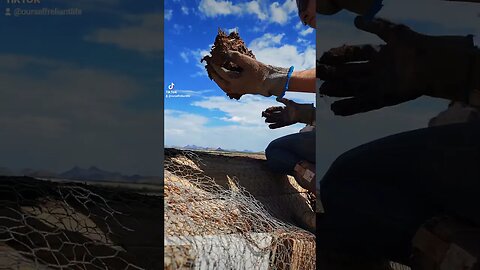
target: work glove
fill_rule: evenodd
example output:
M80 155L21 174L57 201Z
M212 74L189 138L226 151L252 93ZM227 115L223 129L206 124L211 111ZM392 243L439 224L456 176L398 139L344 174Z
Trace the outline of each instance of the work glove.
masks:
M322 55L317 64L317 77L324 81L319 90L321 94L334 97L350 97L334 102L331 106L332 111L337 115L350 115L394 105L411 100L424 95L465 102L470 91L476 87L480 78L478 49L474 47L472 36L429 36L417 33L405 26L392 23L382 19L367 20L362 17L356 17L355 22L356 28L378 35L387 44L378 46L367 45L357 46L344 46L332 49Z
M264 64L248 56L239 53L235 51L229 51L227 55L227 60L232 62L239 66L242 70L241 72L228 70L215 64L211 64L214 70L211 74L213 79L221 89L231 96L235 96L239 97L245 94L258 94L266 97L275 96L279 96L283 94L285 88L289 69Z
M342 10L345 9L360 15L366 15L372 8L376 0L317 0L316 5L317 14L318 13L325 15L331 15L337 13Z
M276 106L267 108L266 110L262 112L262 117L266 117L265 122L267 123L271 123L269 126L270 129L275 129L291 125L297 123L313 124L315 120L315 107L311 104L299 104L295 102L285 98L276 99L286 106Z

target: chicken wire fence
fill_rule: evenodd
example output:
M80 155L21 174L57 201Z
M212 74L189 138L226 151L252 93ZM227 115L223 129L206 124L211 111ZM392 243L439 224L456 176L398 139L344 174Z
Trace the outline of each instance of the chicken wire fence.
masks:
M229 188L222 187L201 171L201 160L194 152L181 151L175 155L168 156L165 161L164 202L165 237L164 242L165 253L164 258L164 269L315 269L315 236L311 233L277 219L272 216L259 202L237 183L236 179L228 178Z
M147 207L161 211L161 196L150 196L124 191L118 192L111 189L89 186L81 184L68 184L42 181L24 177L20 178L0 177L0 269L152 269L152 261L140 260L134 244L130 239L139 237L138 230L141 226L138 219L130 214L138 210L129 202L135 202L140 208ZM157 229L161 230L161 224L156 223ZM154 221L160 222L161 217ZM161 242L158 236L156 241Z

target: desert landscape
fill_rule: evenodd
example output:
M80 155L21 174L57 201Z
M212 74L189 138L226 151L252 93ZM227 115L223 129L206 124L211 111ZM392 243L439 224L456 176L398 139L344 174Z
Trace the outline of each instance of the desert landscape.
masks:
M37 178L22 176L0 176L0 259L0 268L5 269L162 269L216 269L212 265L227 265L238 268L245 262L260 269L314 269L314 235L294 224L305 227L297 211L310 211L308 199L304 191L288 182L288 177L282 177L281 182L263 166L264 156L259 153L238 153L223 151L193 151L166 149L165 174L165 185L145 184L119 182ZM151 256L162 253L165 248L165 263L162 267L162 256ZM165 223L165 239L162 228Z

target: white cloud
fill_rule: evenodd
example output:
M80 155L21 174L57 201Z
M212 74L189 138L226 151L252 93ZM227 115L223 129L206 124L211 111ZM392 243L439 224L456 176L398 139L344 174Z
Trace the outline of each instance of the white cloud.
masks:
M236 5L229 1L206 0L201 0L200 4L199 5L199 9L202 13L208 17L215 17L221 15L228 15L235 14L239 15L243 13L242 9L240 6Z
M252 1L247 3L246 2L245 6L247 13L256 15L258 19L263 20L267 19L268 15L264 12L261 9L259 2L255 1Z
M272 3L269 8L270 10L270 21L273 22L283 25L287 23L288 22L291 15L297 13L297 9L295 1L291 0L287 0L281 5L277 2Z
M304 125L299 124L275 130L270 130L261 115L262 111L271 106L276 106L283 105L270 98L249 95L243 97L238 101L234 101L222 96L212 96L193 103L192 105L205 109L221 112L226 115L217 120L224 121L224 125L211 125L212 119L199 115L187 112L166 110L165 115L165 145L184 146L190 144L212 147L220 147L224 149L263 151L271 140L285 135L298 132ZM232 139L233 136L238 139Z
M208 49L184 50L180 55L185 62L189 64L190 60L197 66L198 70L199 71L195 73L190 75L192 77L209 76L208 75L205 68L205 63L201 63L200 60L205 56L210 54L210 47L214 45L210 45Z
M275 35L271 33L265 33L264 35L251 41L250 45L249 43L249 48L262 49L276 45L280 44L285 34L283 33Z
M187 52L181 52L180 55L182 59L183 59L185 63L189 63L189 56Z
M305 26L300 20L299 22L295 24L294 29L297 30L300 36L306 36L312 33L314 33L314 28L308 27L310 26Z
M288 20L288 14L282 7L278 2L275 2L270 5L271 21L275 22L282 25L286 23Z
M302 45L305 46L311 45L312 42L309 40L302 38L297 38L297 43Z
M282 43L282 41L284 34L275 35L270 33L267 33L262 36L252 41L249 45L249 47L253 52L258 60L264 63L276 66L287 67L294 66L296 70L301 70L310 69L315 67L316 51L315 46L307 46L304 51L300 51L296 45Z
M166 111L165 116L165 145L176 146L194 145L206 147L220 147L223 149L248 150L253 151L263 151L272 140L290 134L298 132L301 127L287 127L274 130L270 130L266 124L263 126L241 126L237 125L219 126L215 126L207 125L209 119L198 115L178 111L173 113ZM189 123L184 126L183 123Z
M173 10L169 9L167 9L166 11L165 9L164 19L168 21L172 19L173 14Z
M287 23L291 14L296 13L297 9L295 1L289 0L287 0L281 5L277 2L272 3L269 8L270 10L270 21L273 22L283 25Z
M162 38L163 30L163 17L158 14L146 14L142 15L130 15L123 17L128 24L128 26L117 28L102 28L84 37L85 40L103 44L111 44L123 49L134 50L151 55L156 54L163 50L163 42Z
M296 13L297 9L295 0L287 0L282 4L274 2L269 6L261 5L262 1L253 1L238 3L233 3L232 1L218 0L201 0L198 9L205 17L212 17L232 15L236 16L253 15L260 21L268 21L272 23L277 23L283 25L289 21L291 15Z
M167 141L170 139L182 137L184 138L188 138L189 134L202 133L202 127L208 122L208 118L203 116L191 113L180 111L167 109L164 113L165 121L165 137ZM167 143L170 145L179 145L174 143Z
M189 13L189 8L185 6L182 6L181 9L182 13L186 15L190 14Z
M283 5L282 5L284 9L285 9L288 14L297 13L298 11L297 5L295 0L286 0Z
M296 22L294 29L299 30L301 30L303 27L304 26L300 20L297 24Z
M224 96L211 96L195 102L191 105L206 109L218 111L225 113L226 116L221 119L225 121L235 123L242 126L258 126L263 127L265 126L264 119L260 117L262 111L271 106L283 106L283 104L279 103L272 97L268 98L256 95L244 95L240 100L234 101ZM301 103L315 103L315 95L310 93L297 93L287 92L286 97Z
M313 28L309 28L304 30L303 30L299 32L299 35L304 36L308 35L314 32L314 29Z
M271 106L278 106L279 104L272 98L269 99L258 96L249 95L245 95L238 101L234 101L224 96L214 96L206 98L200 101L195 101L192 105L206 109L213 110L217 110L225 113L226 117L223 120L236 123L240 125L246 125L263 126L265 125L260 116L262 111Z
M264 31L268 28L268 24L262 24L258 25L255 25L251 30L252 32L257 33L261 33L266 32Z
M316 97L315 94L311 93L292 92L286 92L285 94L285 98L290 99L298 103L310 103L315 105L316 101Z

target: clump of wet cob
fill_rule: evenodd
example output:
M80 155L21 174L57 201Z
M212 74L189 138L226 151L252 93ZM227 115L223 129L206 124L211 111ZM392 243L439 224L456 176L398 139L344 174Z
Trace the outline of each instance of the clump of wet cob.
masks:
M210 79L212 79L211 73L215 72L210 64L214 64L229 70L234 71L241 72L242 68L234 63L227 59L227 52L230 50L236 51L242 54L246 55L255 59L255 57L251 50L248 49L244 41L240 37L238 33L234 31L227 35L228 34L219 28L213 47L211 48L210 55L204 56L201 60L201 62L205 61L207 63L206 68L208 74ZM233 99L239 100L242 94L231 94L227 93L227 96Z

